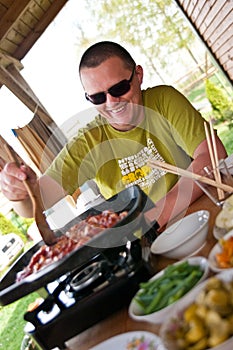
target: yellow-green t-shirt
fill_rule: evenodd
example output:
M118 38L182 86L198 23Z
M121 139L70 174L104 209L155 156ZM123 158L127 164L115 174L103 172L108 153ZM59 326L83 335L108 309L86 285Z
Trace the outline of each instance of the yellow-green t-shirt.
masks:
M153 157L158 160L164 161L186 169L189 165L196 147L205 139L204 120L183 95L170 86L159 86L142 91L145 118L139 125L131 130L122 132L115 129L107 123L105 119L99 115L84 128L80 129L77 136L70 141L59 154L46 172L50 176L60 183L64 189L71 194L87 180L94 179L104 197L109 198L129 186L136 184L155 202L163 196L177 182L177 176L165 173L149 167L147 163L149 158Z

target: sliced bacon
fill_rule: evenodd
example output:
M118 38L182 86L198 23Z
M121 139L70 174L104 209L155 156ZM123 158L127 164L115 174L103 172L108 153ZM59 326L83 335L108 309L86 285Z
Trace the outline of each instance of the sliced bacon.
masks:
M62 236L58 238L56 244L49 246L45 245L41 246L39 250L34 254L33 254L29 263L23 270L17 273L16 280L18 282L29 275L37 272L43 268L61 259L68 254L79 247L87 243L91 239L104 230L113 226L127 215L127 211L121 212L119 214L109 210L106 210L101 213L97 215L90 216L78 223L73 226Z

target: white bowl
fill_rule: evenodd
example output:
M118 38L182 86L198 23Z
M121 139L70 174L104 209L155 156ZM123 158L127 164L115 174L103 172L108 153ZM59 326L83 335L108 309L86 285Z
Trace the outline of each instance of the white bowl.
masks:
M169 227L158 236L152 244L151 249L151 253L162 255L169 258L178 259L182 259L186 257L190 256L198 252L203 246L205 244L208 231L209 215L209 211L204 210L200 210L184 217Z
M162 323L165 319L169 316L170 312L174 306L179 300L158 311L154 312L150 314L144 314L143 311L138 304L133 298L129 306L129 314L132 319L139 321L143 321L150 322L156 324ZM203 275L197 283L201 282L207 277L209 272L208 263L207 259L203 257L191 257L184 260L177 262L172 265L176 265L181 263L185 261L188 261L190 265L199 265L203 271ZM154 280L162 276L164 272L164 270L162 270L151 278L150 281ZM140 288L139 291L135 294L134 298L137 294L137 293L142 292Z
M178 348L174 340L171 340L170 335L178 328L178 324L183 312L188 306L194 302L197 296L204 288L208 280L208 279L197 285L195 288L194 288L187 294L175 305L170 314L163 324L160 329L159 335L161 338L163 343L167 350L177 350ZM211 348L211 350L227 350L232 349L233 341L233 336L227 340L217 346ZM221 280L227 282L233 282L233 270L230 271L227 271L220 273L214 276ZM217 333L217 328L216 331Z
M209 254L208 259L210 269L215 272L221 272L226 270L228 271L232 269L233 269L233 267L231 268L223 268L219 267L217 263L216 256L217 253L221 253L222 249L220 243L217 243L212 249ZM230 231L222 237L223 240L227 240L231 237L233 236L233 230Z

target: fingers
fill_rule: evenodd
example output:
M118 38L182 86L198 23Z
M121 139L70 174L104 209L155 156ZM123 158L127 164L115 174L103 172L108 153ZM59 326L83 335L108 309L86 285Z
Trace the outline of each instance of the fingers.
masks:
M24 185L24 180L28 179L30 182L35 183L36 181L36 175L33 170L23 164L20 168L13 162L6 164L0 174L0 182L2 193L11 201L20 201L24 200L28 197L28 193Z
M37 177L35 172L30 167L25 165L21 165L19 169L25 174L26 174L26 179L30 181L32 184L37 182Z
M3 169L6 163L4 159L1 157L0 158L0 171Z

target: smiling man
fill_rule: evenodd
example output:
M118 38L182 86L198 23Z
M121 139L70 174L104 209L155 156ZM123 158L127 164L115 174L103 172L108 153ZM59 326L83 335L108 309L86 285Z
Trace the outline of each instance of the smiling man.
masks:
M111 57L96 67L87 67L82 61L80 65L80 75L81 81L86 92L86 98L95 105L100 114L116 129L122 131L126 131L130 130L139 124L144 118L143 111L137 107L143 104L141 91L140 87L142 82L143 74L142 67L138 65L137 67L134 62L126 64L120 57ZM130 75L129 79L125 77Z
M67 193L71 194L88 180L94 179L101 193L105 198L109 198L127 187L137 184L156 203L156 207L147 218L152 220L156 219L161 226L167 223L169 219L185 208L202 194L192 180L184 178L178 179L175 175L152 169L148 165L148 160L152 158L192 170L197 173L210 162L204 127L204 120L184 96L171 86L162 85L142 90L141 86L143 79L143 69L120 44L104 41L95 44L86 50L81 59L79 69L80 78L84 89L86 99L96 107L97 117L84 128L80 129L77 136L68 143L56 158L44 175L38 180L46 207L50 207ZM6 165L1 174L1 184L3 193L14 202L15 208L22 215L30 215L31 205L22 181L26 177L36 184L35 174L28 168L17 169L13 163ZM226 158L226 152L219 138L216 136L218 154L220 158Z

